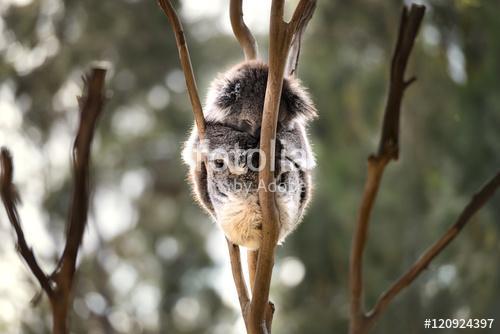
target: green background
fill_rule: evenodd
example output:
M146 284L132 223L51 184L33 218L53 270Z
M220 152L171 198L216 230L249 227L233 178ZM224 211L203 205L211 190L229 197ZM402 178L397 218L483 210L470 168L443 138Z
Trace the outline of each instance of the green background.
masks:
M26 205L30 203L39 215L21 214L26 228L37 226L48 238L48 245L40 244L36 233L26 233L48 272L53 267L54 259L61 249L71 187L69 161L71 137L75 131L77 112L74 96L80 91L82 73L94 59L107 60L113 65L108 84L110 95L96 135L92 169L94 193L89 230L85 236L76 288L71 328L73 333L238 333L241 324L221 233L192 200L180 151L193 121L170 26L154 1L91 0L79 1L35 0L24 6L1 5L0 72L0 144L11 146L16 170L33 170L22 178L15 177ZM403 104L400 160L388 166L373 216L365 258L366 300L372 306L379 294L452 224L471 196L500 167L500 3L496 1L429 1L426 16L409 63L408 73L419 77L406 94ZM320 1L304 40L299 75L313 97L321 116L309 128L318 163L313 201L302 225L278 250L271 296L276 305L273 333L347 333L348 321L348 267L350 244L366 171L366 157L377 148L381 118L386 97L390 59L399 20L402 1L359 0L355 1ZM493 328L480 333L497 333L500 326L500 198L497 194L456 239L405 292L398 296L376 326L373 333L422 333L425 318L497 318ZM0 283L0 310L10 310L11 316L0 315L0 333L49 333L50 315L46 297L34 308L28 303L39 287L14 253L13 236L2 209L0 263L5 270L17 267L18 280ZM243 59L235 38L219 30L220 17L203 16L183 21L202 98L213 75ZM261 54L266 58L267 36L257 33ZM452 330L438 330L442 333L456 333ZM32 56L21 57L22 50Z

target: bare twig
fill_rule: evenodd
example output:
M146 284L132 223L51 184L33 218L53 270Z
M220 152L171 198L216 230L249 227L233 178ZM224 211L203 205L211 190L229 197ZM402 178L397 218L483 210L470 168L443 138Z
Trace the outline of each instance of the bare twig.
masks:
M246 60L256 59L258 55L258 47L255 39L251 32L247 26L244 21L243 16L242 4L243 0L230 0L230 17L232 29L234 34L243 50Z
M74 273L77 254L82 241L84 229L86 225L89 199L89 170L90 152L97 120L100 115L105 98L104 91L104 86L106 70L101 68L94 68L91 74L84 79L85 84L83 96L79 98L80 104L80 121L73 147L73 174L74 186L71 205L69 227L67 231L67 242L61 259L60 266L56 271L67 272L68 277L71 279Z
M350 268L350 277L349 281L350 287L350 299L351 333L362 333L359 326L362 326L364 317L362 300L363 296L363 270L362 263L364 251L368 234L369 223L372 210L378 191L383 173L389 159L385 157L379 158L372 156L368 160L368 165L367 178L365 185L363 196L352 244Z
M367 238L371 213L385 168L391 159L397 159L399 152L399 129L401 102L405 90L414 79L404 80L405 71L409 56L425 12L425 7L413 4L409 12L406 7L403 8L397 41L392 60L389 91L384 117L379 148L377 155L371 156L368 160L367 178L365 182L365 186L352 243L349 275L350 289L350 334L367 333L368 322L363 307L363 256Z
M245 60L252 60L257 58L258 54L258 47L255 39L251 32L245 23L243 14L242 5L243 0L230 0L230 16L233 33L238 41L245 55ZM257 251L253 251L249 250L247 253L247 260L250 284L250 291L253 291L257 261ZM230 250L231 264L241 262L238 249L238 259L235 258L235 252L231 251L231 245ZM234 276L235 269L232 265L233 275ZM239 294L239 299L245 298ZM244 310L242 307L242 314L244 314ZM234 277L236 284L237 277ZM242 290L237 288L238 291ZM245 290L246 292L246 285Z
M97 120L101 112L104 101L104 85L106 70L102 68L94 67L89 76L84 78L84 95L79 99L80 109L80 118L79 125L73 148L73 157L74 187L69 221L66 236L66 242L64 250L53 273L48 277L39 266L31 250L26 243L19 219L16 207L17 193L12 182L13 173L12 160L7 149L2 149L1 156L2 173L1 178L1 193L3 202L18 239L17 242L19 251L26 262L48 296L52 307L53 329L53 334L68 334L68 313L70 309L72 298L72 289L76 267L76 261L79 248L81 244L87 219L89 195L89 171L90 149Z
M196 83L191 63L191 60L182 25L175 10L169 0L156 0L164 13L168 18L173 30L175 34L176 43L182 68L183 70L190 99L198 132L198 135L201 141L205 138L205 121L200 100Z
M292 43L287 61L287 64L285 72L288 76L296 77L297 75L299 60L300 56L302 39L303 32L304 31L300 30L295 35L292 41Z
M228 247L230 258L232 273L238 296L242 313L244 315L249 305L249 301L250 301L246 284L242 270L241 259L239 246L231 243L230 241L226 239Z
M414 77L408 80L404 80L406 66L425 12L425 7L413 4L409 13L406 7L403 7L396 46L393 55L391 64L389 93L385 111L378 153L379 156L384 155L388 155L392 159L397 159L399 154L399 137L400 117L401 103L406 88L417 79Z
M97 67L92 69L91 74L84 78L84 89L83 96L79 98L80 112L79 124L73 147L73 174L74 186L71 205L69 223L67 231L65 248L56 268L51 276L56 284L56 296L51 301L53 305L54 326L59 326L59 333L67 333L67 313L72 299L71 294L78 251L82 241L87 219L89 200L89 175L90 153L95 128L105 100L105 94L104 90L106 69Z
M491 179L475 194L467 205L463 210L454 225L449 228L431 247L427 249L413 265L395 282L382 294L373 308L367 315L367 320L368 326L372 325L391 302L402 290L408 286L425 270L433 259L438 255L452 242L471 219L493 196L500 186L500 172L499 172Z
M297 75L299 61L301 49L302 38L306 28L314 13L316 6L316 2L311 2L302 5L305 7L301 8L302 9L296 8L304 13L300 20L296 29L297 30L293 37L287 61L287 65L285 71L285 75L296 77Z
M27 244L17 209L17 203L19 202L19 198L16 187L13 183L13 166L11 154L7 148L2 147L1 152L1 166L0 187L1 197L9 219L17 237L17 249L26 262L29 268L38 281L44 291L50 296L53 292L49 279L39 265L37 260L32 250Z

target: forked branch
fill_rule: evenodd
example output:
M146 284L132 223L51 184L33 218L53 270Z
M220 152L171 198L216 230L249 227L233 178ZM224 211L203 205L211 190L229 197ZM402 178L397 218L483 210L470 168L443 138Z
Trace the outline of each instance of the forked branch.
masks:
M272 270L274 263L274 254L278 237L277 223L279 218L275 203L274 192L266 186L259 189L259 200L261 204L263 219L263 239L258 253L249 253L249 263L252 291L252 297L249 301L247 286L242 274L239 248L228 242L234 281L236 286L244 319L249 333L254 334L270 333L274 308L273 304L268 302ZM263 116L261 128L260 147L265 156L265 161L274 161L272 143L275 143L278 112L285 69L292 40L298 35L298 41L312 15L316 2L315 0L301 0L298 5L289 24L283 20L284 0L273 0L272 4L270 22L269 72L264 104ZM169 0L157 0L174 30L178 49L191 101L200 139L204 139L205 127L203 114L195 82L188 50L180 21ZM242 0L231 0L230 7L231 22L235 35L243 49L247 60L256 58L257 53L255 40L243 20L242 5ZM272 185L275 181L271 164L267 164L259 174L259 184Z
M61 273L71 281L74 273L78 250L81 244L87 220L87 216L89 203L89 176L90 154L93 139L97 121L101 113L105 98L104 86L106 70L102 68L94 68L89 76L84 78L84 91L83 96L79 97L80 113L80 117L79 124L73 147L72 165L73 169L73 191L71 205L69 226L67 230L67 239L60 263L59 267L56 269L55 274Z
M363 308L363 256L367 238L371 213L373 208L385 167L392 160L397 160L399 153L399 129L401 104L405 89L417 79L413 78L406 80L404 78L406 65L425 12L424 6L412 5L410 11L404 8L402 13L398 37L391 64L389 94L385 110L379 149L376 155L371 156L368 160L367 178L352 244L350 267L350 297L351 301L350 318L350 334L356 334L367 333L394 298L417 278L436 256L440 254L458 234L471 219L474 214L484 206L500 186L500 172L491 179L472 199L462 212L455 224L437 241L397 280L380 297L372 310L366 313Z
M1 196L10 221L16 233L18 250L27 263L30 269L48 296L52 307L53 329L54 334L68 334L68 314L70 310L72 298L72 289L76 267L76 261L86 224L89 198L89 166L91 145L97 121L101 113L105 97L104 92L104 86L106 69L95 67L88 76L84 77L84 95L79 99L80 109L79 125L73 148L73 170L74 186L70 212L70 216L66 236L66 242L64 250L53 273L48 277L38 264L33 252L27 245L21 225L16 206L18 197L13 181L13 167L11 155L5 147L1 149L1 165L2 171L0 180Z
M287 58L293 37L303 25L307 22L307 18L310 14L310 8L314 7L316 2L311 0L301 0L295 10L291 22L287 23L283 21L284 0L273 0L271 5L269 44L269 72L265 96L260 141L260 150L265 156L265 161L274 161L274 144L276 139L277 119ZM269 303L269 292L276 245L278 238L278 229L279 213L276 206L275 197L275 192L271 191L271 185L275 184L274 173L271 163L267 163L259 173L259 185L266 185L259 188L259 199L263 217L262 228L263 239L259 250L249 317L249 332L253 334L270 333L273 308Z
M403 8L396 46L392 58L389 91L385 110L379 149L377 155L369 156L366 182L356 225L352 243L349 275L350 289L350 334L367 333L367 322L363 307L363 257L368 233L371 214L385 168L391 159L397 159L399 151L399 130L401 103L404 92L411 81L405 81L404 77L408 59L425 12L425 7L413 4L409 12L406 7Z

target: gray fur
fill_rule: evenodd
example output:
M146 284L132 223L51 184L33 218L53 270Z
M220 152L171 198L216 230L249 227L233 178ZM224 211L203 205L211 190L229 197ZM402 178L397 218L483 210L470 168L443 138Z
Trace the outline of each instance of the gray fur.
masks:
M229 240L236 244L252 249L260 248L262 220L258 199L258 154L263 105L267 80L267 65L254 61L241 63L215 79L210 88L205 107L207 145L201 148L195 127L183 150L183 157L190 169L190 177L195 197L223 230ZM278 124L277 135L275 169L276 183L276 197L279 213L280 243L296 227L301 220L311 196L311 170L315 164L306 133L306 123L316 116L316 110L308 94L296 79L285 78L283 85ZM208 169L202 160L200 150L207 154Z

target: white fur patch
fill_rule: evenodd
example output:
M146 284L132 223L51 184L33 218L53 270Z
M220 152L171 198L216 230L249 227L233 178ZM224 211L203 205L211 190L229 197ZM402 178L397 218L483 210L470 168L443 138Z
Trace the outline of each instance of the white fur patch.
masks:
M234 197L230 197L227 202L217 214L217 220L224 232L227 238L233 243L251 249L257 249L260 247L262 236L262 216L260 207L257 204L257 197L252 195L245 199Z
M280 245L288 235L295 229L298 224L300 220L299 205L299 201L293 198L289 198L285 196L280 196L277 194L276 202L279 213L280 224L279 239L278 241Z
M235 197L231 197L217 213L217 222L224 232L226 236L232 243L254 250L260 248L262 237L262 215L260 206L257 203L257 195L252 195L245 199ZM295 228L300 220L298 201L278 196L277 201L280 222L279 227L279 243L281 244L284 240Z

